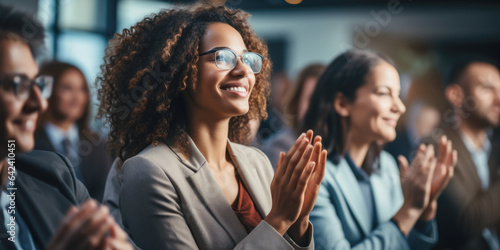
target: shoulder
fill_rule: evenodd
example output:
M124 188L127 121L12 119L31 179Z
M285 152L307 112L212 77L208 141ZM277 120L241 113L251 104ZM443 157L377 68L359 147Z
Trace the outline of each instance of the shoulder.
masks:
M128 159L123 163L121 171L122 183L124 184L134 182L139 182L144 183L155 180L164 179L175 179L179 180L192 174L193 170L185 165L178 155L171 150L165 143L160 143L155 146L151 145L146 148L136 155Z
M341 171L340 169L342 164L347 164L344 157L340 157L338 162L333 161L332 159L328 158L325 165L325 174L321 184L324 187L333 188L331 187L336 188L337 186L336 182L336 178L344 178L341 176L337 176L339 175Z
M379 158L380 160L380 165L381 169L391 169L389 170L399 169L398 165L395 158L391 154L386 151L381 151Z
M52 152L39 150L33 150L33 151L16 156L15 163L16 170L18 170L23 176L17 180L23 182L30 180L37 180L36 183L39 183L39 187L46 186L53 186L62 194L79 203L89 198L88 192L81 182L76 177L72 166L66 157L60 154Z
M48 176L71 177L72 173L72 167L67 158L60 154L54 152L39 150L33 150L33 151L16 156L16 168L21 171L27 173L27 174L44 173L44 175L40 175L40 177L44 176Z
M131 168L141 167L142 168L160 168L163 162L167 162L172 165L179 161L177 155L171 151L167 145L161 143L155 146L151 145L144 149L136 155L126 160L123 164L122 168L124 171Z

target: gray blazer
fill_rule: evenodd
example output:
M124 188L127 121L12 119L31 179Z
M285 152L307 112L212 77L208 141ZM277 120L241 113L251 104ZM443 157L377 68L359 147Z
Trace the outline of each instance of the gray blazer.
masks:
M143 249L300 249L314 249L311 223L309 233L309 246L302 248L292 241L288 235L282 236L263 220L249 235L231 208L204 158L190 138L189 159L185 158L176 148L162 143L156 146L149 146L137 155L125 161L122 170L123 177L119 203L124 227L134 242ZM272 201L270 191L270 185L273 175L273 170L267 157L257 149L229 142L228 149L237 170L263 219L269 213Z

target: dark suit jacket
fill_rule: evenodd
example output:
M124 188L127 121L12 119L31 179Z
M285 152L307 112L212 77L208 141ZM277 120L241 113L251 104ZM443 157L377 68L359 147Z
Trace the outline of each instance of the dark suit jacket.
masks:
M27 225L37 248L44 249L50 239L57 229L67 211L71 206L80 204L90 198L87 191L81 182L78 181L68 160L62 155L50 152L34 150L34 151L16 156L15 163L17 174L15 181L16 193L16 208Z
M500 232L500 162L499 160L500 150L498 142L492 141L492 149L489 160L490 174L490 186L488 190L482 190L481 183L475 165L457 130L449 127L443 127L439 130L445 134L453 143L453 148L457 150L458 156L458 161L455 170L455 174L438 201L437 221L440 241L435 249L444 249L448 248L457 249L488 249L488 245L482 237L481 233L484 228L495 228ZM440 138L436 135L434 139L429 138L424 142L430 142L435 145Z
M101 202L102 202L104 190L105 188L106 178L112 163L111 158L106 152L104 145L106 141L106 139L93 132L79 134L80 140L80 148L86 151L78 153L82 160L79 166L81 170L82 180L81 180L87 189L91 197ZM35 149L40 150L55 151L55 150L49 139L49 138L44 129L41 129L35 136Z

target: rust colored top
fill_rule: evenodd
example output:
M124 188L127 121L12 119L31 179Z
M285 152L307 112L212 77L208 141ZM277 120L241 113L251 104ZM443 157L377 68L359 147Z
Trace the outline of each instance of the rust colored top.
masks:
M239 175L236 175L237 179L239 188L238 195L236 200L231 207L246 230L248 234L262 221L262 217L256 209L252 199L246 189Z

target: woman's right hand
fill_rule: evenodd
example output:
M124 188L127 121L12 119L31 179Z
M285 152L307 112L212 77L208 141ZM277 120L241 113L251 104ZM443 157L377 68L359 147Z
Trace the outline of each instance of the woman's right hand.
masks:
M423 211L429 205L431 193L431 188L433 176L436 166L436 159L434 153L434 148L432 145L426 146L422 144L419 147L410 167L406 158L402 156L398 157L401 167L401 185L404 198L404 202L401 208L393 218L397 222L399 227L403 234L408 235Z
M304 194L309 180L315 167L315 163L310 160L313 151L313 147L304 133L303 133L286 154L281 151L279 159L271 185L272 205L271 210L264 220L276 229L282 236L298 218L302 209L304 201Z

